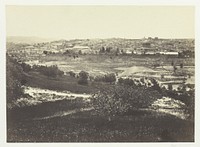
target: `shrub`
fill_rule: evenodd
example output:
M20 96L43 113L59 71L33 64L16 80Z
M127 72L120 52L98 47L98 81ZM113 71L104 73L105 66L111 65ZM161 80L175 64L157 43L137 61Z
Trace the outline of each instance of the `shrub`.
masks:
M79 77L78 84L85 85L89 84L88 83L88 81L89 73L85 72L86 71L82 71L79 73Z
M105 82L107 82L112 83L116 81L116 75L113 73L108 73L110 74L106 74L105 77Z
M70 76L75 77L76 75L77 74L72 71L70 71L69 74Z
M99 82L104 82L105 80L105 76L98 75L100 76L96 76L94 79L94 81Z
M107 74L103 76L96 76L94 80L94 81L99 82L103 82L114 83L116 80L116 75L114 73L111 73Z
M100 90L98 93L93 96L92 102L93 106L97 113L101 114L102 115L112 116L124 114L127 112L131 112L131 111L140 109L141 108L146 108L152 104L153 102L154 101L162 97L158 92L149 88L141 87L124 86L120 85L116 85L110 88Z
M127 79L119 78L118 81L119 84L122 84L131 86L135 86L135 83L132 79L126 78Z
M153 86L151 88L161 93L162 93L162 90L158 82L158 81L153 78L150 79L150 80Z

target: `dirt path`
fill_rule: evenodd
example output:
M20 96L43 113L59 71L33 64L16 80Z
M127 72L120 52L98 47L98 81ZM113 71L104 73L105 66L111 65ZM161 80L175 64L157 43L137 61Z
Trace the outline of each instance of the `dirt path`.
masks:
M89 111L94 109L91 107L89 108L84 108L78 109L67 111L62 111L58 112L53 115L44 117L35 118L32 120L41 120L50 119L58 117L61 117L73 114L80 112Z

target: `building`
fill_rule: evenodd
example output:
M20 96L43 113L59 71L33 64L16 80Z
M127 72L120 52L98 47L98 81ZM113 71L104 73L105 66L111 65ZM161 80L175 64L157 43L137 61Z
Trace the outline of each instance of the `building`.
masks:
M91 54L95 52L89 47L87 46L77 46L79 45L75 46L71 49L76 53L80 53L81 52L83 54Z

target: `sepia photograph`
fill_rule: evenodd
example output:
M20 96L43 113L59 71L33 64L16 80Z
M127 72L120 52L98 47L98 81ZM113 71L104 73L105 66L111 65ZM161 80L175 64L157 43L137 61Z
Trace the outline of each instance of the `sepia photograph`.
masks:
M113 142L117 143L122 142L188 142L193 143L195 139L195 17L195 6L188 5L66 5L5 5L6 30L6 139L7 143L34 142L45 142L49 143L58 142Z

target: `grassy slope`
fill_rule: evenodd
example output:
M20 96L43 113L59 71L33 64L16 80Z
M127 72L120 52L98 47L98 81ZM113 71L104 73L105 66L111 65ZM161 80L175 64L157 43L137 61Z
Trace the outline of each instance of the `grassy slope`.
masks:
M49 119L43 120L23 120L13 121L9 123L8 136L7 141L10 142L47 142L122 142L124 141L129 142L146 141L150 142L155 141L194 141L193 134L193 123L188 121L184 121L174 117L167 115L160 115L154 112L142 112L127 116L122 116L114 117L111 122L105 117L95 115L93 111L87 112L81 112L68 116Z
M27 73L25 77L27 82L26 85L29 86L42 88L52 90L62 91L64 90L76 93L92 93L96 92L99 88L105 86L109 86L109 84L103 83L89 82L89 84L87 85L82 85L78 84L78 80L79 79L68 76L64 76L59 78L51 78L47 77L35 72L32 72L28 74Z
M130 113L126 115L113 117L111 122L107 120L109 119L105 116L99 116L95 114L94 110L86 112L80 112L66 116L58 117L53 118L44 120L34 120L34 118L39 118L53 115L58 112L66 112L71 110L78 109L85 107L91 107L87 104L80 100L62 100L55 102L48 102L40 104L36 106L27 107L11 110L13 111L8 111L7 116L8 121L7 125L8 129L7 134L7 141L10 142L79 142L121 142L125 141L129 142L146 141L152 142L153 141L194 141L193 134L194 134L193 127L193 122L179 119L173 116L162 113L151 112L145 111L137 111Z

